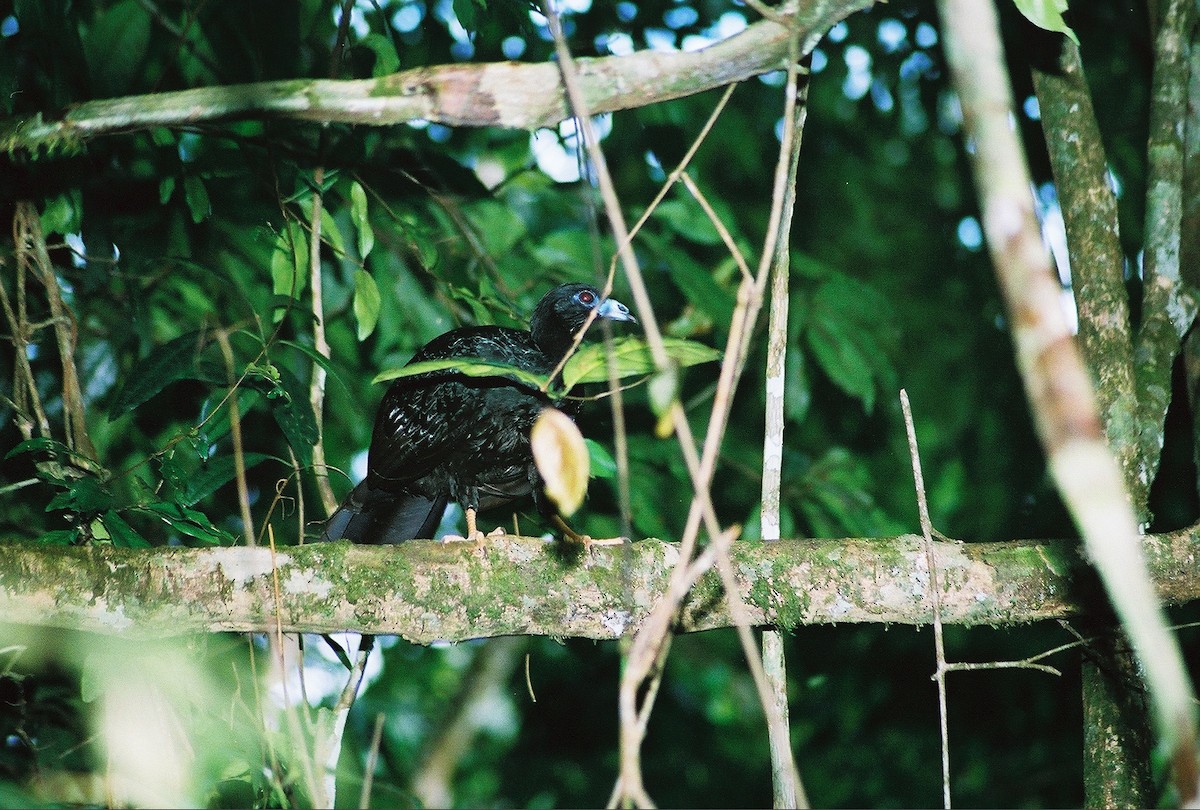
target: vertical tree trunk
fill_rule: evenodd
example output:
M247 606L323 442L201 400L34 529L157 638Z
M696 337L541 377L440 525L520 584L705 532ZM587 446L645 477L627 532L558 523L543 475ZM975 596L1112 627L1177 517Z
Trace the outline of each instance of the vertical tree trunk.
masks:
M1085 807L1131 808L1156 806L1149 761L1152 738L1147 724L1148 708L1145 692L1128 644L1120 633L1109 629L1101 634L1089 649L1083 662L1082 677L1084 720L1084 775Z

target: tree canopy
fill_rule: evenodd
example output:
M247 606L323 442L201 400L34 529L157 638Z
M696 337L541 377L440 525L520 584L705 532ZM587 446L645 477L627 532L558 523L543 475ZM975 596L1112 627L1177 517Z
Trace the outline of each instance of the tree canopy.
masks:
M1017 358L1021 326L994 271L994 218L981 203L972 102L953 81L939 9L933 2L560 2L554 10L513 0L197 3L180 0L22 0L0 15L0 219L12 225L0 251L4 317L0 592L10 611L1 684L0 804L125 801L284 808L328 801L376 806L600 806L628 772L620 691L687 538L700 540L693 586L637 696L650 717L638 753L647 796L666 806L770 805L773 776L762 694L733 625L783 628L790 746L815 806L936 805L942 782L933 620L945 588L945 660L1017 663L947 674L950 789L957 805L1076 805L1088 802L1172 803L1171 741L1152 754L1147 697L1062 497ZM1041 4L996 3L1032 199L1063 304L1097 389L1101 420L1186 658L1196 661L1196 596L1195 300L1200 123L1186 102L1200 78L1194 11L1185 2ZM541 294L561 281L592 281L638 309L647 342L609 367L603 341L573 365L592 477L575 529L630 544L583 549L528 539L555 530L530 510L483 515L512 534L481 550L417 542L383 550L303 545L362 472L381 383L427 341L460 324L524 325ZM899 390L908 391L935 543L924 542ZM1130 758L1105 770L1095 730L1099 711L1118 712ZM328 631L390 632L371 647ZM610 188L633 236L611 219ZM583 142L594 128L604 167ZM659 331L678 363L657 355Z

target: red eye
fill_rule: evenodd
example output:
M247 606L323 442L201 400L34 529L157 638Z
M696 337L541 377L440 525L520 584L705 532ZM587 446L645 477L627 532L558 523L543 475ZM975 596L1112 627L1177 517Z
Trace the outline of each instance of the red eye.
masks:
M576 299L578 302L586 306L590 306L595 303L596 297L592 292L586 290L577 294Z

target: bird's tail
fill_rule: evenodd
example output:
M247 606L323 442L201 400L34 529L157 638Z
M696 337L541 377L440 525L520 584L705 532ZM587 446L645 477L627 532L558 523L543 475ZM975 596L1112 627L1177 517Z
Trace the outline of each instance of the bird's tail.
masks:
M335 513L326 522L320 541L344 540L366 544L397 543L416 538L431 538L439 525L448 501L446 497L432 499L413 493L393 493L369 487L364 480L352 490Z

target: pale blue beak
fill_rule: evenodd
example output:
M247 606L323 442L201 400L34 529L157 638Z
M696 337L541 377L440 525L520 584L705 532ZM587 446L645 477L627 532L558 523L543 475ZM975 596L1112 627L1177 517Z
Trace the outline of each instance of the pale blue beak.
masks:
M609 298L603 301L597 308L596 312L598 317L616 321L620 321L637 322L636 318L631 314L628 307L615 299Z

